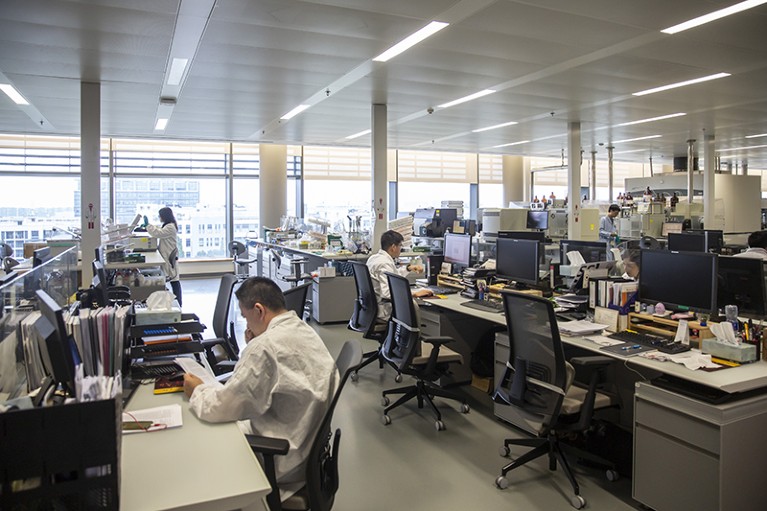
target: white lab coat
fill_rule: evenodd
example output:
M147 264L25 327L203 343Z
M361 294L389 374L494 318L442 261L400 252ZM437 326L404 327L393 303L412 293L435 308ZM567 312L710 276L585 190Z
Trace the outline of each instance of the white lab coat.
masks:
M397 267L393 259L389 253L381 248L377 253L370 257L366 263L370 273L373 286L378 302L378 316L379 320L386 321L390 318L392 309L390 301L385 302L381 300L390 300L391 297L388 283L388 279L385 273L394 273L405 276L409 273L406 266Z
M283 501L305 485L304 463L309 453L314 436L340 380L335 362L317 333L290 310L273 318L264 333L251 340L242 351L229 381L225 384L204 384L197 387L190 398L191 409L199 419L211 422L239 421L240 428L246 433L288 439L290 446L287 455L275 457L276 473Z
M161 227L150 225L146 225L147 233L158 239L158 251L165 261L165 273L169 281L179 281L178 262L174 265L170 264L169 258L172 251L177 248L177 236L178 234L176 226L172 223L168 223Z
M749 248L745 251L735 255L734 257L751 258L766 260L767 262L767 252L764 248L758 247Z

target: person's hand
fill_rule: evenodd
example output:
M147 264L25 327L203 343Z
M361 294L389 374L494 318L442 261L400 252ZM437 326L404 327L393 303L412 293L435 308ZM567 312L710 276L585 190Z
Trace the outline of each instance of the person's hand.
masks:
M246 342L252 340L255 336L255 335L249 328L247 329L244 331Z
M149 221L147 216L145 214L143 217L143 227L147 227L149 225Z
M434 294L432 290L424 288L423 288L413 292L413 296L420 297L426 297L433 296Z
M418 273L422 273L424 270L423 266L419 264L408 264L407 268L409 272Z
M184 373L184 392L187 397L191 397L196 387L203 383L201 379L189 373Z

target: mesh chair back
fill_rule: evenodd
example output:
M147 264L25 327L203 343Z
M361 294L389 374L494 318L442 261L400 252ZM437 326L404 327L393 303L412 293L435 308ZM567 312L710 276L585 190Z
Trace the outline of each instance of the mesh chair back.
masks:
M306 485L309 502L309 508L314 511L328 511L332 508L334 497L339 485L338 458L341 432L338 428L332 434L331 425L333 413L344 386L351 372L357 368L362 360L363 352L359 340L355 339L345 342L336 360L336 366L341 377L339 385L335 391L315 437L307 460Z
M246 247L241 241L233 240L228 244L228 248L230 253L230 256L236 259L246 253Z
M374 331L378 313L378 305L369 270L364 263L355 262L351 262L357 293L354 304L354 310L349 322L349 328L356 331L363 333L363 337L368 338L375 337Z
M405 372L410 364L414 356L418 355L420 350L420 325L415 304L412 297L408 280L400 275L387 273L392 303L392 314L387 335L382 348L382 353L385 358L397 366L401 371Z
M305 283L295 287L287 289L283 293L286 303L286 309L294 311L299 318L303 318L307 295L309 289L312 285L311 281Z
M14 253L14 250L12 246L7 243L1 243L0 246L0 259L3 258L8 257L12 257Z
M498 401L517 407L538 420L540 433L546 431L557 419L567 385L567 374L563 348L552 304L548 299L525 294L503 291L503 298L510 344L510 355L505 375L498 384L494 397Z
M228 340L237 354L238 348L235 342L229 337L227 329L231 299L234 286L237 282L237 277L232 274L225 274L221 280L214 311L212 323L214 333L217 338L223 338Z

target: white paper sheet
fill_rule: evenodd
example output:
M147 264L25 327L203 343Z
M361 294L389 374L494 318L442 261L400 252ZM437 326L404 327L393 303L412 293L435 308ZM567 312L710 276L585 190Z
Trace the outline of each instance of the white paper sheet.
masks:
M145 426L145 429L123 429L123 434L140 433L172 428L182 426L183 422L182 417L182 410L180 404L173 404L165 406L138 410L132 410L128 412L123 412L122 417L123 423L131 423L149 421L153 424Z
M216 384L220 384L211 373L205 370L202 366L192 359L187 357L179 357L174 359L174 362L185 372L193 375L201 379L206 384L214 383Z

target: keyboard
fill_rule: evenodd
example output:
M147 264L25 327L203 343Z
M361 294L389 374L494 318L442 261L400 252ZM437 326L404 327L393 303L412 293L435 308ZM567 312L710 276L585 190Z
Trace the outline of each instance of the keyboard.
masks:
M460 303L461 305L478 310L488 312L499 313L503 313L504 311L503 303L498 301L488 301L475 299Z
M690 346L679 342L674 342L662 336L635 332L624 331L611 334L607 337L613 339L654 348L663 353L672 354L682 353L691 350Z
M431 290L435 294L441 294L446 295L460 293L461 289L450 287L438 286L432 285L427 286L423 286L423 288Z

